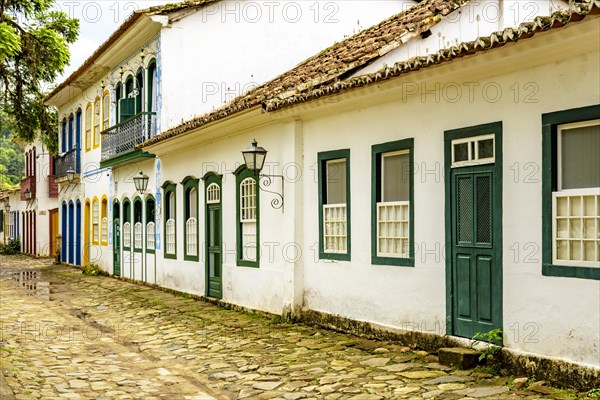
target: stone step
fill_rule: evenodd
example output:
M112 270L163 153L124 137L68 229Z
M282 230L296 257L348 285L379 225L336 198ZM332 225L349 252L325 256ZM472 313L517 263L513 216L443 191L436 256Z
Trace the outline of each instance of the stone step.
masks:
M453 348L440 348L438 352L439 362L444 365L455 367L462 370L474 368L479 362L479 357L482 353L479 351L469 348L459 347Z

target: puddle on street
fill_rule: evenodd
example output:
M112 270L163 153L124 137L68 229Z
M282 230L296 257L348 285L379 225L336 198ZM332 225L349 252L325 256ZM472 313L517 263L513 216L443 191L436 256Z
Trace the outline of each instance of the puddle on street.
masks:
M51 294L57 293L57 286L62 285L62 283L52 282L42 279L42 274L38 271L25 270L23 271L19 271L11 274L11 278L16 284L27 292L27 295L34 296L42 300L51 301L52 300Z

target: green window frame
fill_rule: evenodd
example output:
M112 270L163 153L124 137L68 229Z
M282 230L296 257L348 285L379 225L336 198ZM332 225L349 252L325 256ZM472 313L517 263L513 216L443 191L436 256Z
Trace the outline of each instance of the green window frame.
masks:
M124 250L130 251L132 247L132 241L131 237L132 233L131 218L131 201L126 197L123 201L123 213L121 221L122 225L122 229L121 231L122 235L123 247ZM127 231L128 235L125 235Z
M148 195L145 200L145 205L144 216L145 214L144 225L145 231L144 238L146 253L155 254L156 240L156 201L153 195ZM149 232L154 232L153 237L151 241L148 240L149 236ZM149 223L153 223L153 228L149 229Z
M163 205L162 209L164 210L163 225L163 255L165 259L177 259L177 214L176 210L177 200L176 191L177 185L171 181L167 181L162 185L163 191ZM173 243L169 242L170 238L172 234ZM173 248L169 251L169 247Z
M318 197L319 229L319 258L323 259L343 261L351 261L351 216L350 185L350 149L342 149L333 151L319 152L317 156L318 160ZM336 175L342 173L335 169L335 164L339 162L345 162L345 190L341 190L345 197L345 203L329 203L328 197L330 197L328 186L329 183L336 183ZM329 238L329 242L337 249L330 250L326 250L326 233ZM340 227L345 227L345 233L339 234ZM329 206L327 212L328 215L324 215L325 206ZM343 250L338 249L343 246ZM328 223L329 229L326 229Z
M600 267L566 265L561 262L553 263L553 252L555 245L553 230L554 211L553 200L553 193L558 190L558 151L559 143L558 136L559 126L561 125L600 119L600 104L584 107L542 114L542 238L542 275L547 276L576 278L600 280ZM596 204L596 210L600 212L600 205Z
M133 202L132 213L133 211L132 237L131 243L134 250L134 252L141 253L143 250L144 242L143 238L144 238L143 210L143 202L140 197L136 197ZM138 226L141 232L137 232ZM136 236L136 235L139 235L139 241Z
M236 247L237 259L237 266L259 268L260 264L260 202L259 177L253 172L242 165L233 173L236 177L236 231L237 243ZM255 260L247 259L244 258L244 235L248 236L248 231L255 235ZM253 181L254 193L247 193L248 188L252 186ZM253 227L253 224L255 232L251 232Z
M199 261L199 199L198 188L199 180L191 176L187 176L181 183L183 185L184 221L184 260L189 261Z
M371 263L375 265L390 265L410 267L414 267L415 250L414 241L414 228L415 224L414 211L414 138L407 139L379 144L372 146L371 187ZM386 157L408 155L408 165L402 167L402 172L407 168L406 173L402 173L400 178L407 180L402 182L408 186L408 199L401 201L387 201L383 197L383 187L385 179L383 174ZM404 254L392 255L399 249L404 249ZM382 231L389 230L394 234L388 234ZM392 250L383 252L383 247Z

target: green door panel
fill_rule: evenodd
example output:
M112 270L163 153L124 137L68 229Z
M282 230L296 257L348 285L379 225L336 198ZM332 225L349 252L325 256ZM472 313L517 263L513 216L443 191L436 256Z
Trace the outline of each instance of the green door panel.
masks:
M120 219L114 219L113 222L113 267L114 265L113 274L119 277L121 274L121 261L120 242L121 238L120 227Z
M452 278L452 331L455 335L469 338L478 332L486 332L502 326L501 304L502 296L498 289L501 285L501 268L498 255L501 246L494 242L494 212L500 199L499 194L494 194L494 164L480 166L457 168L451 170L451 215L452 226L451 230L452 262L451 268Z
M205 180L205 199L210 199L210 203L207 202L205 209L206 215L206 260L205 264L206 282L206 292L208 297L222 298L222 229L221 206L221 180L220 176L212 175Z

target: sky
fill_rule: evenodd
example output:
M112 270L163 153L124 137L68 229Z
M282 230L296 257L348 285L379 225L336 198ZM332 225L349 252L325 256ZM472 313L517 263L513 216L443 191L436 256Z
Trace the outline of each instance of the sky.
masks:
M146 8L157 5L178 2L178 0L165 1L145 0L137 0L133 1L125 0L63 1L56 1L57 8L70 16L80 20L80 32L78 40L70 46L71 58L70 64L56 81L61 82L73 72L119 27L134 10Z

